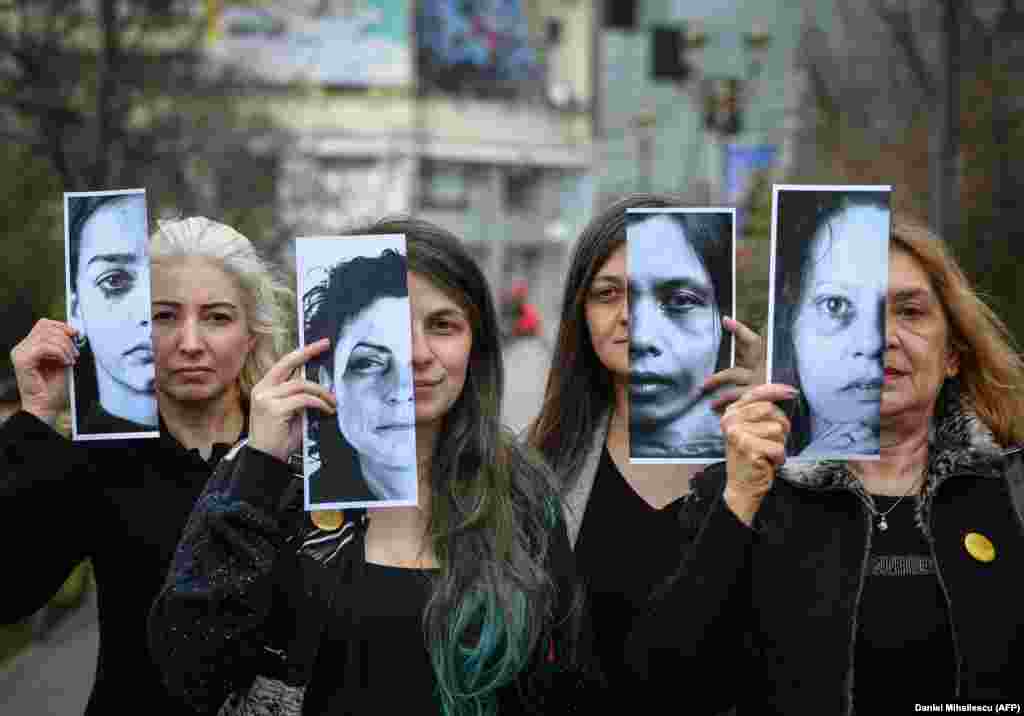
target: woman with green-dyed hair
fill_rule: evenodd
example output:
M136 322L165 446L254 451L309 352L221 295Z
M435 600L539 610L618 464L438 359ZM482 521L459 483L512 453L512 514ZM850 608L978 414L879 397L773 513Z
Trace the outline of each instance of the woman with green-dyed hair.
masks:
M480 269L453 235L429 223L408 219L384 220L352 234L404 234L411 313L419 505L339 512L303 512L302 482L293 474L304 409L333 416L337 400L327 388L307 379L301 367L333 353L338 335L329 335L284 357L252 390L249 439L224 459L196 506L150 619L150 646L168 685L200 711L242 713L352 714L413 712L464 715L575 712L603 689L592 659L568 538L552 476L542 461L500 424L503 372L498 323L491 292Z

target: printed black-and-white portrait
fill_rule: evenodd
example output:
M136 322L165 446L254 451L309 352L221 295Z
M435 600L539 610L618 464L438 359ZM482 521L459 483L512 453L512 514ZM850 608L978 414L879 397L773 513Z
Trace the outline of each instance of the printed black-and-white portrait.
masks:
M411 314L408 293L405 236L345 236L296 239L296 254L300 308L301 342L304 346L328 337L332 347L306 364L306 377L329 388L337 399L337 412L334 416L306 410L304 457L307 509L417 505L417 484L414 385L412 374Z
M710 408L714 395L701 391L702 383L715 372L732 366L734 352L732 336L723 330L722 317L734 315L735 242L734 237L735 212L731 209L659 209L627 209L627 268L629 287L630 429L630 461L661 463L704 463L724 460L724 442L717 414Z
M798 459L877 459L879 455L879 426L884 377L885 323L890 225L890 186L808 186L776 185L773 192L772 245L768 381L789 384L799 389L801 396L785 405L792 423L787 454Z
M80 356L72 370L70 393L73 438L80 441L129 437L158 437L158 417L151 327L150 268L148 253L148 224L145 190L133 190L65 193L64 198L65 220L65 277L68 323L76 329Z

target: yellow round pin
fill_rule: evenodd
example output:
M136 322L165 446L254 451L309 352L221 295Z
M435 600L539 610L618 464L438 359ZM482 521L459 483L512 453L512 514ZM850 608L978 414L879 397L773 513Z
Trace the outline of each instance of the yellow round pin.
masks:
M972 557L978 561L987 563L995 559L996 553L994 545L988 538L981 534L976 532L969 532L964 539L964 544L967 551Z
M320 529L328 531L333 531L338 529L343 525L345 520L343 511L334 509L328 509L326 510L316 510L310 512L310 518L314 525Z

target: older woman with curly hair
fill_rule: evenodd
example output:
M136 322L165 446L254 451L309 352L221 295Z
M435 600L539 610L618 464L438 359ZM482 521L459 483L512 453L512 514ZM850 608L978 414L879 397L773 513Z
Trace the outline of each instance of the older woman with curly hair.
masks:
M1015 586L1024 567L1024 526L1021 509L1024 429L1024 366L1002 321L980 300L942 242L923 227L897 218L892 232L886 317L885 376L881 409L881 459L877 461L826 461L784 466L790 422L775 403L796 398L796 390L778 383L755 387L727 409L721 421L727 442L727 464L697 480L687 519L691 538L676 574L659 591L632 635L634 664L655 688L675 689L681 673L695 686L686 694L695 711L712 713L738 705L738 713L910 713L910 704L1004 700L1020 694L1019 673L1024 664L1024 615Z

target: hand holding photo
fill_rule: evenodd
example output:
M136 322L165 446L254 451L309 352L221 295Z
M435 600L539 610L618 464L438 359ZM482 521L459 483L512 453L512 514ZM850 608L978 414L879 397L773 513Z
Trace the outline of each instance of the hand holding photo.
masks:
M306 378L327 388L336 400L336 415L307 411L304 417L306 509L339 509L417 504L415 388L412 373L411 319L404 236L303 237L296 240L298 288L302 301L300 308L300 345L307 346L327 338L331 347L306 362Z
M890 186L809 186L775 185L773 200L772 244L768 381L789 384L802 392L787 415L793 424L786 453L799 459L878 459L880 415L884 380L885 322L890 222Z
M65 278L68 323L78 332L76 342L81 355L71 370L70 391L73 440L87 440L159 436L153 349L151 337L150 268L148 253L148 225L145 190L136 190L65 193Z
M706 381L718 371L731 367L734 357L733 335L723 332L723 316L735 313L735 209L657 209L628 209L626 223L629 300L630 420L630 461L640 463L708 463L724 459L724 441L713 404L718 394L705 389Z

